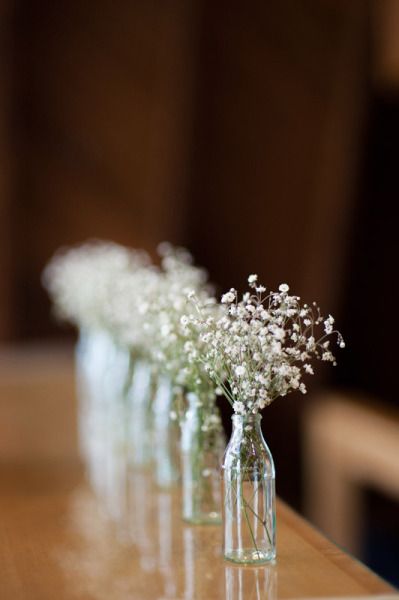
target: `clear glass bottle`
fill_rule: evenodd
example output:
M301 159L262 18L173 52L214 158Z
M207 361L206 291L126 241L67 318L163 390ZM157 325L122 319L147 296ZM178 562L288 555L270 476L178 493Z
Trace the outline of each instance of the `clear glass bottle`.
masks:
M221 523L221 508L220 470L225 444L225 438L219 416L213 408L212 414L197 394L187 393L188 408L181 426L181 437L183 520L195 524L216 524Z
M179 427L177 421L171 419L171 415L174 397L174 386L167 376L161 375L158 379L153 404L153 418L154 432L152 441L155 461L155 478L158 485L163 488L168 488L180 480L180 455L179 451L180 437Z
M152 367L150 363L142 359L138 359L134 361L132 369L132 380L127 394L128 398L128 420L129 452L129 462L136 467L144 467L150 463L153 454L152 450L153 440L153 422L152 407L153 385Z
M262 434L260 423L261 418L260 414L243 416L235 414L232 418L233 424L232 435L226 450L222 467L224 500L223 505L224 539L224 556L229 561L242 564L257 564L269 562L275 558L276 554L275 532L276 528L275 505L275 471L272 456Z
M77 399L78 437L80 454L86 466L89 464L91 455L91 448L93 432L93 419L92 415L93 409L92 376L92 341L93 337L87 330L81 330L79 336L75 349L75 374Z
M75 354L78 407L78 426L80 451L88 472L90 479L97 479L97 464L102 462L101 457L106 424L104 388L103 382L108 369L110 342L109 336L101 330L81 330Z
M130 358L127 350L117 345L107 331L99 330L81 331L76 351L76 368L77 378L79 438L80 448L90 482L99 494L106 493L108 481L112 481L115 453L125 452L127 436L126 425L126 410L125 389L130 376Z

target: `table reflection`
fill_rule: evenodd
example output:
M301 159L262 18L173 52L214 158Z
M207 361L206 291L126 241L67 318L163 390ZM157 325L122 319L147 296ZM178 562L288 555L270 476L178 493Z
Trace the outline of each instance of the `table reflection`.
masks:
M194 526L184 523L181 518L180 488L176 486L169 491L161 490L154 483L151 470L133 470L120 450L109 457L96 472L96 490L88 484L82 484L72 495L68 516L68 528L74 540L63 553L58 552L58 559L68 579L72 571L77 597L98 599L113 598L128 599L187 600L225 598L229 600L260 599L274 600L276 596L276 572L273 566L260 568L234 566L225 562L222 555L220 526ZM103 480L99 480L100 472Z
M226 600L248 600L249 597L252 600L275 600L277 597L277 574L273 565L260 568L251 568L231 566L227 566L225 569Z

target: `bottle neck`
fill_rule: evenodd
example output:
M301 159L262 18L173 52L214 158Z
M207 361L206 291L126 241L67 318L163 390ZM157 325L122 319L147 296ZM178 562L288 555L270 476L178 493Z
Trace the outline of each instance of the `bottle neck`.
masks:
M234 414L232 417L233 428L232 433L233 436L238 435L255 435L259 434L262 435L261 426L261 421L262 417L260 414L256 414L242 415Z

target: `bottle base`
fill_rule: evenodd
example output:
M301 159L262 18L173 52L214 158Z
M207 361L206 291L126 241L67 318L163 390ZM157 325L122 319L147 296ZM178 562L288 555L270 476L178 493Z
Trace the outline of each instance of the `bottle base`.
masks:
M229 552L224 555L225 560L237 564L246 565L244 564L251 565L262 564L269 563L276 558L276 553L270 550L255 550L253 547L248 549L237 550Z

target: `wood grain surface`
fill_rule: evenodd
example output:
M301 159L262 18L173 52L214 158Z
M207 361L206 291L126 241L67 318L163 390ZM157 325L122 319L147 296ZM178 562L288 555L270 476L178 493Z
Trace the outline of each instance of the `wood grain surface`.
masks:
M281 501L278 505L278 558L275 564L259 568L234 566L224 561L221 552L221 527L188 526L180 519L180 490L161 491L154 486L150 472L130 472L122 456L115 458L111 468L104 465L103 501L97 499L86 482L81 467L74 461L58 461L2 466L0 472L0 599L5 600L59 600L76 598L81 600L198 599L210 600L222 598L233 600L321 597L364 596L394 592L389 586L355 560L338 549Z

